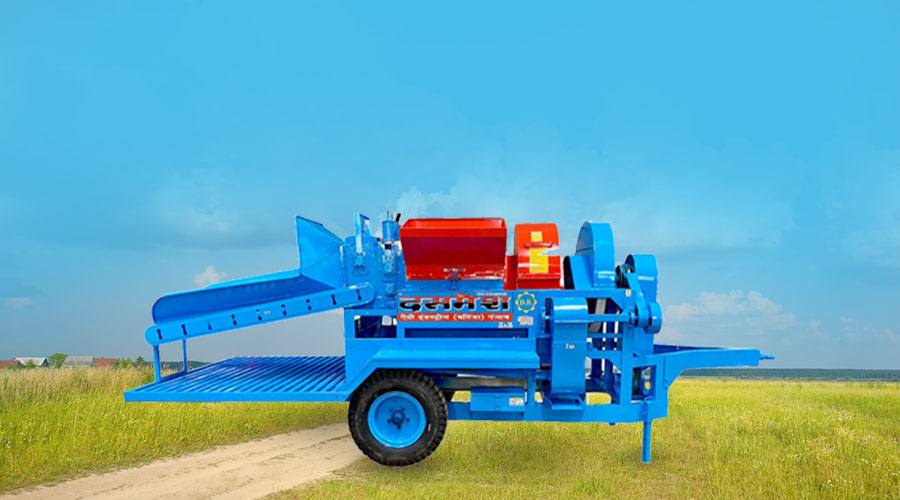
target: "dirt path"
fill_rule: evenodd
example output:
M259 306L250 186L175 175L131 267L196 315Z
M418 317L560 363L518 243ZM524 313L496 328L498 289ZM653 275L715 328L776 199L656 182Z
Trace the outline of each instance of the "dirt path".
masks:
M217 499L247 499L256 498L322 477L363 457L348 434L346 424L332 424L314 429L297 431L251 442L222 447L177 458L159 461L135 468L81 478L57 485L0 496L0 500L52 498L61 500L86 498L111 499L152 499L156 498Z

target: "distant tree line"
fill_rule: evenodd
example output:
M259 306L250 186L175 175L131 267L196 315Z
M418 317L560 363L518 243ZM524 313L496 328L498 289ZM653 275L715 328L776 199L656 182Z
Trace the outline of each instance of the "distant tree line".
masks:
M873 381L895 381L900 382L900 370L874 369L807 369L763 368L702 368L685 370L682 375L694 377L721 377L751 379L785 379L808 380L850 380Z
M117 369L135 367L144 367L150 365L141 355L133 360L130 358L116 358L111 367ZM51 368L62 368L69 355L57 352L47 357L47 366ZM38 367L32 360L28 360L26 363L10 364L5 369L33 369Z

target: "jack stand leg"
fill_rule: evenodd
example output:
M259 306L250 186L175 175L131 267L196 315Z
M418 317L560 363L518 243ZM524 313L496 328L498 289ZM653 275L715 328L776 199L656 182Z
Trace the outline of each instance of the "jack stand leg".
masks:
M650 463L651 443L651 431L652 421L644 421L643 424L642 452L642 462L646 463Z
M154 345L153 348L154 361L155 381L158 382L160 381L161 377L160 360L159 349L158 345Z

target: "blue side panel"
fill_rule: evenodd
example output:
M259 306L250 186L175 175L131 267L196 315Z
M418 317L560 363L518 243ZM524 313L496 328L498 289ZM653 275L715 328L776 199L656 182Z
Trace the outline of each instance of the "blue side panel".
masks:
M372 301L374 297L374 288L368 285L361 285L327 290L274 301L257 303L250 306L215 312L204 315L193 315L179 321L155 324L145 332L145 339L153 346L246 327L334 309L364 304Z
M376 369L397 368L424 370L442 369L459 370L476 370L488 368L498 370L534 370L539 368L540 360L533 340L527 339L492 338L472 339L438 339L416 338L390 339L351 339L346 343L346 368L348 380L348 389L352 391L360 384ZM352 322L352 314L349 319L344 320Z
M192 402L203 402L294 401L345 401L350 395L345 389L344 357L340 356L293 356L289 357L237 357L204 366L198 369L165 377L159 382L149 384L126 392L125 401Z
M288 271L248 279L229 282L198 290L166 295L156 301L152 311L154 322L158 324L213 313L218 311L250 306L263 302L270 302L326 290L330 288L322 283L304 276L300 276L298 271Z
M472 387L469 408L471 412L503 412L524 413L525 407L526 392L524 388L520 387Z

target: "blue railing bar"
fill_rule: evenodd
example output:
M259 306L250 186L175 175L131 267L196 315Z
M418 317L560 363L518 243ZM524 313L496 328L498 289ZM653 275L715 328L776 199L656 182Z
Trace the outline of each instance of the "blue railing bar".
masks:
M159 349L158 345L153 345L154 366L155 374L155 381L160 383L161 379L161 375L160 360Z

